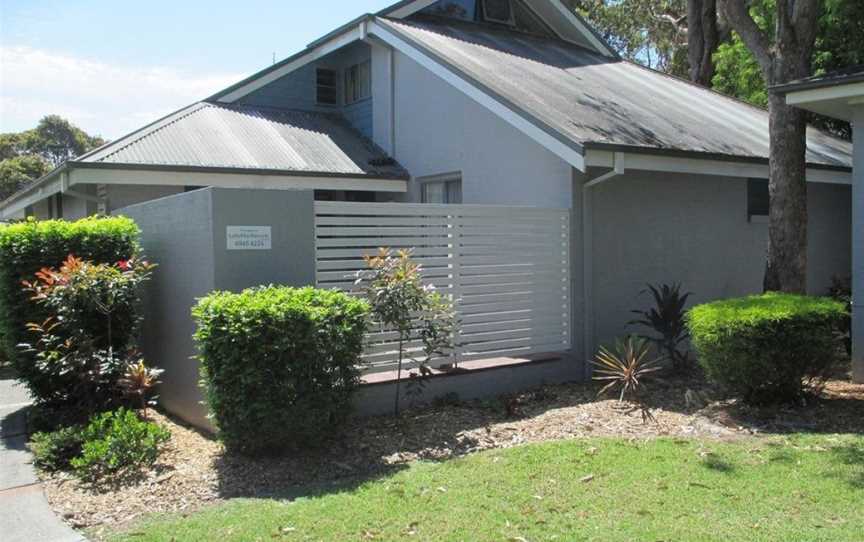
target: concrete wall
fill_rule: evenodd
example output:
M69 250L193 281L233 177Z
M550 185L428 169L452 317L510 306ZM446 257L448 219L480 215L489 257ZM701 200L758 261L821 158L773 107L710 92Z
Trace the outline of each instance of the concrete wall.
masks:
M463 203L504 204L567 208L571 205L571 167L566 163L504 121L403 54L395 52L395 158L415 177L462 171ZM386 71L386 51L378 47L373 52L373 75ZM387 82L377 78L373 80L373 96L388 95ZM376 112L375 123L388 123L385 102L378 100L378 110L385 109L384 113ZM375 129L380 144L386 148L387 128ZM419 184L412 180L410 198L419 202Z
M303 286L314 282L314 234L312 216L312 191L233 190L207 188L127 207L116 212L134 219L142 231L142 244L148 259L159 264L145 294L145 323L142 332L143 353L150 363L165 369L160 390L160 400L166 409L195 425L209 427L198 384L199 372L192 336L195 327L189 312L197 299L214 290L238 291L244 288L269 283ZM225 229L227 225L272 226L272 250L227 251Z
M645 172L628 172L592 188L593 214L591 222L593 250L590 267L592 275L594 346L636 330L625 325L633 317L629 310L649 306L648 295L639 295L647 283L681 282L686 290L693 292L692 303L761 292L768 236L768 223L748 222L746 214L746 179ZM851 267L851 211L849 186L810 183L809 188L809 285L811 293L824 294L833 275L849 275Z

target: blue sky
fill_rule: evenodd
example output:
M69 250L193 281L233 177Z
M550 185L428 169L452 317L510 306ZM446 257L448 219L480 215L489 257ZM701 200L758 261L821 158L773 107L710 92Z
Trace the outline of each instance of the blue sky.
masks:
M54 113L65 116L89 132L113 139L158 117L212 93L271 64L274 52L278 60L293 54L318 37L361 14L380 10L396 0L315 0L307 3L294 0L243 0L239 2L184 0L111 1L103 0L0 0L0 133L30 128L44 115Z

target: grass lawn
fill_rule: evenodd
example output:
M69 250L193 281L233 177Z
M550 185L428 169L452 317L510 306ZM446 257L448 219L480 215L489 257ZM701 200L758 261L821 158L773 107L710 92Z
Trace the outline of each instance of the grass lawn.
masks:
M288 502L265 499L238 499L186 516L155 516L116 536L115 540L144 541L360 540L627 541L859 541L864 539L864 436L799 436L729 442L666 439L637 442L608 439L562 441L485 452L441 463L419 463L390 476Z

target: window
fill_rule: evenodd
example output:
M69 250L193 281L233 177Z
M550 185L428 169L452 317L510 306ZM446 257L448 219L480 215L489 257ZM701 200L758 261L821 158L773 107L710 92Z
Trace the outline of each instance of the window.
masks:
M753 221L753 217L767 217L769 214L769 206L770 202L768 182L766 179L748 179L747 184L747 209L748 221ZM757 221L761 221L759 218Z
M417 179L421 182L421 198L422 203L454 204L462 203L462 191L461 174L455 173L441 175Z
M494 22L511 26L515 25L514 17L511 0L482 0L483 13L484 19L488 22Z
M316 69L316 83L317 87L316 100L318 104L325 105L338 105L337 71L323 68Z
M346 105L351 104L371 97L371 62L367 61L362 63L351 66L345 72L345 101Z

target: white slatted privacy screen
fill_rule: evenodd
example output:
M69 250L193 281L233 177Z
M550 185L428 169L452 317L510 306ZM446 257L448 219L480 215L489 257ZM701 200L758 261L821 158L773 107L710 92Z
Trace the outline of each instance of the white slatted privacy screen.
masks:
M468 360L564 351L571 348L570 236L569 210L563 209L474 205L452 205L376 203L316 202L316 278L318 287L357 291L352 275L365 267L364 254L374 255L380 247L413 249L415 260L422 265L424 280L454 299L461 324L458 339L460 346L449 358L437 360L437 365ZM397 359L395 333L375 329L369 334L364 357L368 372L393 370ZM417 348L419 343L411 343L408 348Z

